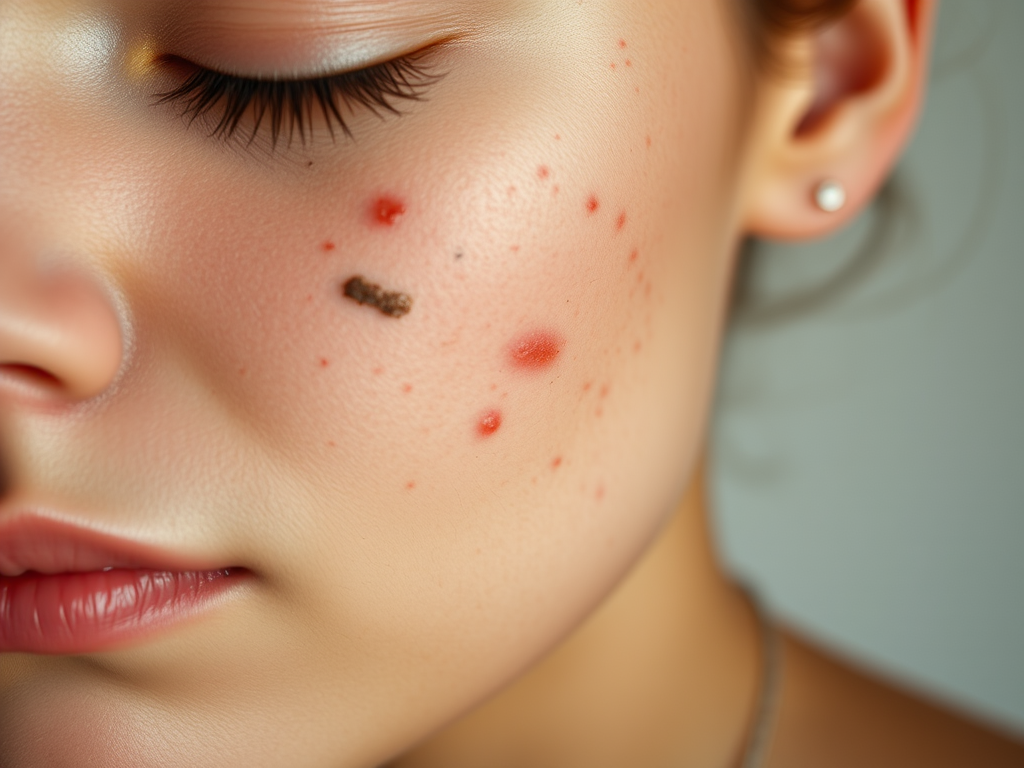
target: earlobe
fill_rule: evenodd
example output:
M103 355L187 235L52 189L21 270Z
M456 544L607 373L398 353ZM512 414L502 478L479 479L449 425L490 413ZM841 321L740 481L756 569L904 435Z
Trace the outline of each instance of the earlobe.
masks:
M918 116L925 83L935 0L858 0L851 11L836 23L805 38L790 41L790 59L797 67L765 76L752 138L752 166L747 189L746 230L751 235L781 239L804 239L825 235L850 220L864 207L887 177Z

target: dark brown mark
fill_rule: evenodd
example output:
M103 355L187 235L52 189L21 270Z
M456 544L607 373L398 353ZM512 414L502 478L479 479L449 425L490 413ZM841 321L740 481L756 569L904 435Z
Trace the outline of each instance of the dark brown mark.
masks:
M354 276L344 283L342 290L344 296L364 305L373 306L386 315L399 319L411 311L413 299L405 293L384 291L379 285L367 282L362 276Z

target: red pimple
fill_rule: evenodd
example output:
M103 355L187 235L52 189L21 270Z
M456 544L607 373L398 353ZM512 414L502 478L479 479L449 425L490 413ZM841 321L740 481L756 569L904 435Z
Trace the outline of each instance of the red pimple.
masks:
M416 485L416 481L408 481L405 486L407 490L411 490L415 489Z
M320 367L325 368L329 366L329 360L325 358L320 358L319 361Z
M625 64L628 67L632 67L632 63L631 59L626 59Z
M554 470L558 469L561 465L563 460L561 456L553 458L551 465Z
M372 206L372 215L375 222L380 225L389 227L394 225L398 219L406 213L406 206L401 200L388 196L383 196L376 200Z
M628 258L628 263L631 265L637 261L639 256L639 249L634 249L630 254Z
M612 62L609 67L613 70L617 69L616 68L616 63Z
M403 393L408 394L412 392L413 391L413 387L410 383L405 383L402 385L402 389Z
M491 410L481 415L477 425L477 432L482 437L490 437L502 426L502 416L500 412L496 410Z
M621 49L625 49L627 47L627 43L624 39L620 39L618 42L619 46Z
M538 178L542 180L547 179L550 175L550 169L546 166L541 165L537 171Z
M591 214L595 213L598 209L600 205L599 201L597 197L592 195L588 199L586 205L587 211Z
M616 221L616 227L617 231L621 231L625 226L627 222L627 213L623 210L618 217Z
M322 250L325 252L330 252L336 249L336 245L331 241L327 241L322 244Z
M509 357L512 364L516 367L524 369L541 369L549 367L560 354L564 341L560 336L549 332L539 331L523 336L512 343L509 348Z
M592 387L592 382L585 382L582 388L584 392L588 392Z

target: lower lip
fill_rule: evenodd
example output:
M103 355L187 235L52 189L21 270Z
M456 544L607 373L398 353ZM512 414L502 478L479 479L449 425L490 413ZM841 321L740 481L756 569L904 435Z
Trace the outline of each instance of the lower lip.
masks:
M98 572L53 574L28 573L15 577L0 577L0 652L17 652L41 654L77 654L101 652L128 645L156 631L181 622L200 613L248 574L242 569L183 572L116 569Z

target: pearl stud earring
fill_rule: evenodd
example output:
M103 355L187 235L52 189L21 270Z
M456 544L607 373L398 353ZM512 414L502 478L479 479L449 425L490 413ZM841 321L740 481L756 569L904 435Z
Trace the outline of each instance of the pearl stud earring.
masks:
M847 195L845 188L842 183L833 179L827 179L819 183L814 192L815 201L819 209L825 212L832 213L839 211L846 205Z

